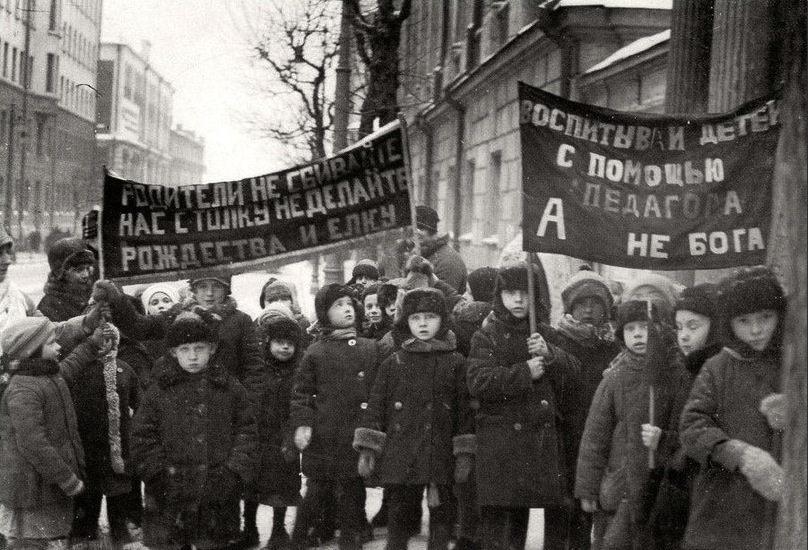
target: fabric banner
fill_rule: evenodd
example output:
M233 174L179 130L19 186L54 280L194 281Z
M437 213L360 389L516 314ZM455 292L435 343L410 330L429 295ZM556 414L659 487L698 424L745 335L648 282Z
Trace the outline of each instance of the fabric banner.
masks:
M769 97L751 102L728 114L693 117L624 113L570 101L519 82L519 107L523 188L523 247L528 251L562 254L615 266L660 270L712 269L764 263L771 215L772 176L779 131L779 97Z
M171 186L135 182L105 174L101 219L102 235L101 241L104 277L125 280L130 283L190 277L196 272L223 271L231 274L273 266L284 260L294 261L306 253L330 249L377 233L411 225L410 184L405 163L406 154L401 126L397 121L356 145L326 159L270 174L240 180L195 185Z

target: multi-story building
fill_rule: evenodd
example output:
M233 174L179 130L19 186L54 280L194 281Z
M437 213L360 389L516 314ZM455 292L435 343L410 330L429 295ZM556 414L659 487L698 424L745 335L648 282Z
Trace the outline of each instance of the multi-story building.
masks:
M34 228L42 232L55 227L74 231L82 214L98 201L99 193L94 131L96 92L96 61L99 48L102 0L0 0L0 150L3 154L0 169L0 199L4 223L17 236L29 234Z
M623 109L659 110L664 93L664 40L658 41L644 57L646 63L638 63L633 55L610 57L636 41L659 33L669 28L670 2L655 0L627 2L623 0L561 0L544 10L536 0L413 0L411 15L404 24L401 46L401 85L398 99L409 119L411 164L417 201L435 207L441 220L440 230L453 236L469 269L497 264L502 248L519 233L521 220L521 151L518 122L517 81L522 81L563 96ZM555 289L580 264L580 260L554 255L541 255ZM560 298L554 295L553 309L559 312Z
M170 183L170 142L174 90L171 84L155 70L149 61L150 43L144 42L140 53L125 44L113 43L102 43L98 63L98 78L101 97L97 105L97 146L101 162L121 176L130 179L160 183Z
M186 185L202 183L205 174L204 153L204 137L196 136L194 132L183 128L180 124L170 132L169 150L171 158L170 165L169 184L174 185Z

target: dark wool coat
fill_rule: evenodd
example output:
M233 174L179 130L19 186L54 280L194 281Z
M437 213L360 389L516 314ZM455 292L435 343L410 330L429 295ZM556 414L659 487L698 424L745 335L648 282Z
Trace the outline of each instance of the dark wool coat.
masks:
M268 368L262 383L257 412L259 453L254 485L249 488L251 497L257 501L272 506L296 506L300 498L301 482L299 472L299 454L293 442L293 434L289 427L290 402L293 376L298 362L294 359L282 363L267 353L266 363Z
M641 425L649 421L649 395L645 357L623 350L604 373L590 407L580 446L576 473L575 498L599 501L599 506L607 511L614 511L618 502L624 498L628 499L632 510L639 514L643 492L649 478L648 449L642 444ZM672 360L655 386L655 413L654 424L664 428L655 454L655 466L664 466L678 446L678 432L664 429L671 424L671 417L679 411L686 399L690 380L689 375L680 362Z
M88 303L92 288L85 285L71 285L63 280L56 280L50 273L44 289L44 294L37 307L43 315L53 322L66 321L83 313Z
M122 334L120 340L118 351L118 359L128 364L133 370L138 379L141 390L145 391L151 383L151 371L157 359L162 355L159 351L163 348L161 341L150 341L145 343L129 338Z
M466 381L465 359L455 351L455 336L448 332L442 350L433 350L423 343L410 337L401 348L383 362L379 369L362 423L363 429L357 430L353 446L369 448L377 452L378 459L372 480L382 485L396 484L423 485L434 482L442 486L453 483L454 451L473 453L473 424Z
M357 477L357 454L352 445L355 429L360 426L363 413L367 409L370 392L380 360L377 342L364 338L334 339L324 336L312 343L306 351L295 374L291 403L290 424L293 431L300 426L313 427L312 439L309 445L303 452L303 474L312 479L343 479Z
M131 412L138 409L140 402L140 388L136 373L124 362L117 359L116 390L119 399L120 433L125 473L120 474L113 472L110 454L108 407L102 362L97 357L95 347L85 340L68 358L61 362L61 372L70 390L86 461L86 484L110 496L126 493L131 490L131 476L134 472L130 454L131 430Z
M757 494L739 470L741 452L732 445L721 445L733 438L768 451L779 463L781 456L781 433L773 430L758 408L762 399L769 394L781 392L779 360L771 359L747 359L725 347L719 354L707 360L696 379L681 417L680 429L682 444L687 454L701 464L691 496L690 516L685 536L685 546L696 548L762 549L771 547L778 505Z
M257 454L257 433L254 408L243 386L219 364L211 364L203 373L189 374L181 369L175 359L166 362L154 371L154 380L135 416L133 433L132 452L140 476L147 484L147 493L156 497L157 513L147 513L143 525L148 546L181 541L203 548L220 547L238 535L240 523L239 493L225 487L227 476L237 475L243 483L249 482ZM210 502L224 495L225 501L214 505ZM182 525L188 528L185 534L191 538L183 541Z
M457 351L465 357L469 355L471 339L474 333L481 327L483 322L492 310L492 306L491 302L470 301L462 300L455 305L452 313L457 339Z
M0 402L0 502L10 508L33 508L61 503L67 506L70 500L60 486L67 485L74 476L83 477L84 455L77 427L76 418L66 383L58 373L58 365L52 363L50 368L37 368L36 363L51 363L40 360L23 361L21 373L12 375Z
M471 396L480 402L476 417L476 476L479 505L533 508L563 504L567 493L563 445L559 428L565 416L570 414L570 394L574 391L579 367L576 359L548 342L553 357L547 361L545 375L533 382L526 362L529 357L526 340L529 335L528 320L512 323L492 312L472 338L469 357L467 379ZM538 331L544 335L551 334L552 328L542 325Z
M212 361L222 366L244 384L248 391L252 392L254 384L261 381L249 381L252 376L262 377L265 367L264 362L252 320L247 314L237 309L235 300L228 296L223 305L207 310L219 316L221 320L218 324L218 347ZM156 316L140 315L124 296L112 304L114 323L121 328L121 332L141 341L148 340L163 339L166 330L180 312L198 307L195 301L191 298Z
M435 275L454 289L461 295L465 293L466 289L467 269L461 255L448 244L448 235L427 243L422 243L420 249L421 255L432 263Z

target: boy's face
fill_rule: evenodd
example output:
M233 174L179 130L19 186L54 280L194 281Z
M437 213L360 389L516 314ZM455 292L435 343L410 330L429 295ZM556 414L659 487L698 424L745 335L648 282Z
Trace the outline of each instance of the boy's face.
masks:
M774 310L766 309L734 317L731 320L731 327L736 337L757 351L762 351L767 348L777 327L779 319L778 313Z
M601 326L606 320L606 308L601 300L593 296L587 296L573 303L571 315L577 321L595 326Z
M369 294L364 299L365 316L369 319L370 322L375 324L380 322L382 317L382 313L378 303L378 294Z
M441 318L438 314L431 312L420 312L412 314L408 317L408 323L411 333L420 340L429 340L435 337L441 326Z
M501 298L504 306L516 319L524 319L528 314L528 295L527 291L521 290L506 290L501 290Z
M181 368L185 371L193 374L198 373L207 368L211 356L215 353L216 345L208 342L194 342L181 345L170 349L170 354L176 358Z
M148 304L148 309L147 314L152 315L156 315L171 308L174 304L172 298L165 293L161 292L156 292L150 297Z
M354 325L355 319L355 314L353 302L351 298L347 296L343 296L332 303L328 310L327 315L330 325L336 328L348 328Z
M389 318L393 319L394 318L395 318L396 307L396 303L394 302L385 307L385 310Z
M193 287L192 291L199 305L205 308L213 307L222 303L227 295L227 288L219 282L208 279L197 282Z
M55 334L52 334L44 345L43 344L41 355L43 359L48 360L53 360L58 361L60 351L61 347L56 340Z
M678 345L684 355L686 356L705 347L710 330L711 324L711 319L704 315L687 310L678 310L675 316Z
M270 352L277 360L284 362L290 360L293 356L295 352L295 344L291 340L283 338L278 339L272 339L270 342Z
M72 266L66 269L65 276L68 283L73 284L88 285L92 282L92 278L94 271L94 266L91 264L83 264L76 266Z
M633 321L624 325L623 330L623 338L628 349L634 353L642 355L646 353L648 330L648 321Z

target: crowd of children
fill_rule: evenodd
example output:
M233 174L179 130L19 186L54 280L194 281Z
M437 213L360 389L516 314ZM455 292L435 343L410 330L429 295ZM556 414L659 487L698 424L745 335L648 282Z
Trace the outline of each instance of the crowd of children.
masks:
M469 272L465 296L436 277L429 260L413 255L402 278L387 280L372 261L359 262L346 284L327 284L316 293L314 324L302 314L294 285L273 277L260 291L261 312L254 321L230 297L230 279L220 273L197 273L184 293L169 284L152 285L135 301L110 281L93 281L93 255L73 241L55 246L46 307L59 322L83 313L82 339L40 315L6 322L0 338L5 385L0 406L0 530L11 548L91 548L97 541L101 502L105 499L111 539L121 548L234 549L263 545L270 550L304 549L335 538L339 549L356 550L374 537L372 525L386 525L386 548L402 550L420 529L422 499L427 499L429 549L525 549L531 508L543 508L545 549L769 549L784 478L779 464L785 405L779 375L786 297L770 269L743 268L720 282L681 289L659 274L637 277L616 300L608 280L585 267L560 288L564 312L556 326L549 326L549 300L540 292L530 304L529 277L546 286L542 268L522 261ZM384 488L383 509L371 525L366 515L366 488ZM258 508L273 510L269 540L259 540Z

